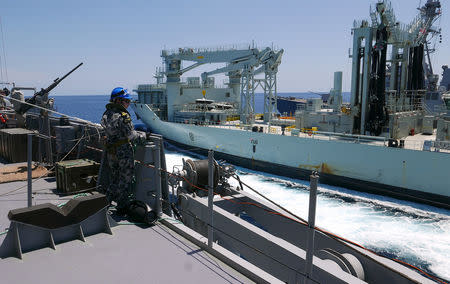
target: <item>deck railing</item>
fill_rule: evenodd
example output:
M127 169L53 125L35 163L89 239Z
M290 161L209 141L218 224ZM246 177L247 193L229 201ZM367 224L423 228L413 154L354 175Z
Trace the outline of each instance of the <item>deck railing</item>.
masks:
M312 131L302 132L292 135L290 127L286 127L284 132L286 136L320 140L337 141L346 143L361 144L383 147L389 147L389 139L385 137L380 137L363 135L359 135L339 133L318 131ZM220 123L208 121L204 121L202 122L197 122L197 126L213 127L252 132L256 132L251 129L255 126L259 127L257 133L262 133L278 135L282 135L282 131L280 127L257 125L247 125L238 123L234 124ZM450 141L414 140L404 140L404 144L402 148L410 150L439 152L450 154ZM196 124L188 120L179 120L174 122L185 124ZM263 131L259 132L260 127L263 127Z

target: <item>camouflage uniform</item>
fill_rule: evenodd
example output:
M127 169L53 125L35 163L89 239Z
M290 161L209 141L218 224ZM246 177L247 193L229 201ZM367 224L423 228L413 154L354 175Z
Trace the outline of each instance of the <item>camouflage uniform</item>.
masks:
M107 161L110 168L110 184L106 192L107 197L109 201L116 201L118 209L123 209L127 207L133 196L131 185L134 177L134 156L132 142L145 139L145 133L135 131L131 119L130 115L126 109L122 105L113 103L106 104L106 110L103 115L101 122L106 134L106 139Z

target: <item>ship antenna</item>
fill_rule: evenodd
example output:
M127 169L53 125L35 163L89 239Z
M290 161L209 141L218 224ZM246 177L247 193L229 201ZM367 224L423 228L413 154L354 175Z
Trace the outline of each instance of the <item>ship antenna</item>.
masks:
M0 26L1 38L3 53L3 58L5 74L5 78L8 83L9 80L7 70L6 58L6 54L5 45L3 29L2 19L0 16ZM1 62L0 60L0 69L2 69ZM2 78L3 76L3 71L2 73Z

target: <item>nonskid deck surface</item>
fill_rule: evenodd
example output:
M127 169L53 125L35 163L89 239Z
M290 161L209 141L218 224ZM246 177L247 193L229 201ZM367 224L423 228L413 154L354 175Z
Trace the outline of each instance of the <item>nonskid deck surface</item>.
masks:
M2 277L1 283L137 283L141 282L160 283L251 283L252 281L197 246L163 225L159 223L149 228L143 228L123 220L118 223L126 224L112 228L113 235L103 233L87 237L85 243L78 240L56 245L56 250L47 248L25 253L23 259L11 258L0 259L0 273ZM27 206L27 182L13 182L0 184L0 233L5 232L10 223L7 217L9 210ZM60 204L70 200L71 196L60 197L54 193L56 183L54 178L35 179L33 183L33 205L47 203ZM4 194L21 187L18 191L5 195ZM0 243L4 240L6 234L1 234Z

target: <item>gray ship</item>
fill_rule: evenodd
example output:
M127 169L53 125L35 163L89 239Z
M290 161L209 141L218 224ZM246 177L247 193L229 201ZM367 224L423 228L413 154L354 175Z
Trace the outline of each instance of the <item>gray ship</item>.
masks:
M440 32L432 25L441 14L440 2L429 0L420 8L417 16L408 24L398 23L389 1L378 2L371 11L370 21L355 21L353 26L352 83L350 104L342 104L342 72L335 72L334 85L325 108L322 99L309 99L304 109L297 111L293 120L275 117L277 96L277 71L284 51L268 48L259 49L254 46L210 49L182 48L161 53L165 66L156 73L157 84L139 85L136 91L140 98L132 105L137 115L152 131L181 146L201 152L213 149L218 157L249 168L296 178L307 178L313 170L322 173L320 182L450 208L450 197L448 169L450 165L450 123L448 105L440 104L431 110L425 102L427 95L434 90L438 95L436 100L440 101L446 85L437 88L437 75L431 74L424 66L430 66L428 40ZM188 77L186 81L181 81L181 75L203 64L225 62L225 67L203 73L201 77ZM254 111L254 93L260 85L264 91L264 113L258 116ZM230 79L225 87L215 87L213 74L225 73ZM182 67L182 61L193 61L193 65ZM392 50L389 59L387 50Z

